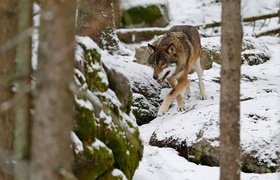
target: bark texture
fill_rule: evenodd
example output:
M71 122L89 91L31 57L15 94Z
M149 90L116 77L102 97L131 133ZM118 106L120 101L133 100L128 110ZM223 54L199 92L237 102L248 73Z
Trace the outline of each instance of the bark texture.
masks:
M242 31L240 11L240 0L222 0L222 35L221 39L222 43L222 56L221 79L221 88L220 111L220 168L220 180L236 180L240 179L240 126L239 122L240 116L240 73L241 59Z
M118 50L118 42L117 44L118 39L116 34L114 31L115 28L119 27L120 22L119 7L119 0L106 0L102 1L98 0L79 0L79 7L77 23L76 30L78 35L84 36L88 36L102 48L107 50L111 53Z
M13 116L13 108L11 100L13 97L13 93L11 89L13 83L14 77L15 67L15 57L16 51L15 46L11 45L12 39L16 36L17 32L17 11L15 7L17 7L18 1L16 0L4 0L0 2L0 18L1 16L0 25L0 65L1 63L0 71L0 102L0 180L10 180L13 178L12 173L12 167L10 167L9 159L6 159L7 155L11 155L13 150L13 131L14 127Z
M30 149L31 121L31 113L30 115L31 107L31 47L32 17L33 19L32 10L33 4L33 0L20 0L18 7L18 34L22 37L22 41L18 42L17 46L16 63L17 61L16 76L16 81L18 89L17 88L16 96L18 100L15 106L15 114L14 141L14 156L18 162L14 170L15 174L14 180L29 180L29 168L25 166L20 165L19 161L29 161L30 153Z
M73 127L73 96L68 87L73 80L74 56L75 39L74 32L75 16L76 0L59 1L53 0L41 0L41 6L42 10L41 15L39 33L38 70L35 74L36 82L36 90L34 95L35 99L35 113L32 134L32 149L31 158L34 168L31 176L31 180L44 179L60 180L65 178L63 175L71 174L72 168L71 162L72 158L70 133Z

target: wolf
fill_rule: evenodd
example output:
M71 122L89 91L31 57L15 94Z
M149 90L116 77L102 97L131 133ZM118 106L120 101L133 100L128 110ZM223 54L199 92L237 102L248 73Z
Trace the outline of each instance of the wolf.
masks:
M202 76L203 76L203 64L201 58L201 52L202 50L200 40L200 36L198 31L195 27L186 25L179 26L173 26L162 38L159 42L155 45L148 44L148 47L152 50L152 54L148 57L148 64L153 67L154 71L153 73L153 77L158 83L162 83L166 79L170 85L172 89L166 96L161 106L160 107L157 115L161 116L166 113L173 99L176 98L178 106L177 110L182 111L186 110L181 92L185 89L185 96L190 97L190 86L188 78L188 74L191 73L196 72L198 76L199 92L199 99L203 100L206 99L205 89Z

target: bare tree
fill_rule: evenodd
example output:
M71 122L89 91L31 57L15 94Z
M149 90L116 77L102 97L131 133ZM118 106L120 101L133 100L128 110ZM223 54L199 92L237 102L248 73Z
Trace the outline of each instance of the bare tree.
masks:
M13 119L14 115L12 103L13 93L11 88L13 83L15 70L15 59L16 49L13 45L13 40L17 33L17 13L16 9L18 2L17 0L4 0L0 2L0 14L1 18L0 23L0 62L1 66L0 71L0 130L0 180L8 180L13 179L12 172L9 168L10 163L7 155L11 155L13 150L13 137L14 124Z
M92 38L101 48L106 49L111 53L118 50L118 42L117 44L118 39L114 29L119 26L119 20L120 22L119 13L119 0L102 0L104 1L96 0L79 0L79 7L77 25L77 34L83 36L88 36Z
M220 142L221 140L220 149L220 180L240 180L240 126L239 122L240 116L240 75L241 57L242 33L242 29L240 11L240 0L222 0L222 34L221 38L222 46L222 56L221 79L221 86L220 109Z
M32 150L31 157L33 169L32 168L31 179L35 180L40 179L45 179L58 180L63 179L72 172L72 158L70 133L73 127L73 95L69 89L69 85L73 80L74 56L75 39L74 35L76 0L59 1L53 0L41 0L41 12L39 34L38 68L35 73L36 83L36 90L34 94L34 102L35 112L32 133Z
M25 180L29 179L28 167L22 166L20 162L25 161L25 162L29 161L30 151L30 143L31 121L31 113L30 115L31 107L31 44L32 20L33 0L20 0L18 7L18 36L20 39L17 43L17 50L16 59L17 63L16 70L16 77L15 81L17 85L17 90L16 95L18 100L15 106L15 115L14 119L15 123L14 132L14 156L17 160L17 164L14 171L14 179Z

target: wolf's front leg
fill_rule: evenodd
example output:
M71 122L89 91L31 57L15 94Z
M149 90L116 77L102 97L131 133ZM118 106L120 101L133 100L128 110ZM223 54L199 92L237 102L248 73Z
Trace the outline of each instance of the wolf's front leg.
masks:
M178 82L176 86L168 93L161 106L158 112L158 116L161 116L166 113L173 99L176 97L178 104L178 109L179 111L183 111L185 108L183 100L182 95L180 94L185 87L186 87L188 83L188 79L184 79L182 80L178 80ZM171 81L171 84L169 79L168 81L172 87L173 85Z

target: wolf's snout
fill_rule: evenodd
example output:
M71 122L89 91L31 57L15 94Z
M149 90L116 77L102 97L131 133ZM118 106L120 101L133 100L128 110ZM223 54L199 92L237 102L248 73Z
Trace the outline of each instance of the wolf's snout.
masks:
M153 79L157 80L158 79L158 75L153 75Z

